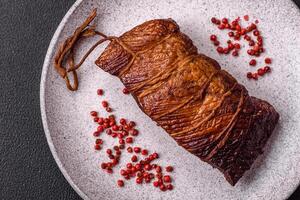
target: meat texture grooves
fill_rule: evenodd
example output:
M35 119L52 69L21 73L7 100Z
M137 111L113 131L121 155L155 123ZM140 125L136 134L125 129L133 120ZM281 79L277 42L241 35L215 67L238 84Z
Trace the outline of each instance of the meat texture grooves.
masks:
M245 172L249 170L258 155L262 153L265 145L279 119L279 115L268 102L249 96L248 91L241 85L228 73L222 69L216 61L198 52L190 38L181 32L176 22L170 19L159 19L146 22L125 33L117 39L112 41L96 61L99 67L109 73L118 77L129 90L142 110L146 114L166 131L181 146L204 161L220 170L231 185L235 185Z

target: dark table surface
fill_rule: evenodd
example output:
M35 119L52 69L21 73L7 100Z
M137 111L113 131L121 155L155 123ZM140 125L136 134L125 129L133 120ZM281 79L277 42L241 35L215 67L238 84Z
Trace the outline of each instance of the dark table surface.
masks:
M74 2L74 0L0 0L0 99L0 199L81 199L64 178L62 174L59 170L52 156L47 143L43 129L40 115L39 96L40 77L44 58L50 41L59 23L67 11ZM300 200L300 186L288 200ZM295 0L296 4L300 7L300 0Z

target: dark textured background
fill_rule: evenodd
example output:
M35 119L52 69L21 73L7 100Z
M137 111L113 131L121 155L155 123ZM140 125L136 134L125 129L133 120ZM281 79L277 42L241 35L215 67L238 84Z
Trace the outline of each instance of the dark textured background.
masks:
M67 11L74 2L74 0L0 0L0 160L0 199L81 199L69 185L59 170L50 152L44 133L40 116L39 95L40 78L44 58L50 41L59 23ZM297 191L291 196L289 200L300 200L300 186ZM295 1L300 7L300 0Z

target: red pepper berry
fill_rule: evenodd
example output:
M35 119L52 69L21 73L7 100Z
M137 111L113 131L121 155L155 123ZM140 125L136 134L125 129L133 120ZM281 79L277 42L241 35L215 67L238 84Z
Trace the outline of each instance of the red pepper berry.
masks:
M107 135L111 135L112 134L112 130L111 129L107 129L106 132Z
M213 24L216 24L217 20L214 16L213 18L212 16L211 21Z
M94 137L96 137L100 136L100 132L99 131L95 131L93 134Z
M141 149L140 147L134 147L133 150L135 153L140 153Z
M131 169L133 173L137 172L137 168L134 166L133 165Z
M133 162L137 162L137 156L135 155L134 154L131 158L132 163Z
M239 43L235 43L234 46L234 48L238 49L242 48L241 47Z
M118 133L118 136L116 136L120 139L124 138L124 135L122 133Z
M128 89L127 88L123 88L122 92L124 93L122 94L129 94L130 93Z
M128 153L132 153L133 151L132 147L128 147L127 150Z
M146 183L150 183L151 181L152 180L148 177L146 177L145 180Z
M240 40L241 35L238 33L236 33L234 37L235 40Z
M102 132L104 131L104 127L101 125L100 125L97 127L97 131Z
M154 181L153 184L154 187L158 187L159 186L159 182L158 181Z
M115 151L119 151L119 147L115 145L113 148Z
M228 24L228 19L227 18L223 18L222 21L223 22L221 23Z
M155 169L156 172L159 173L163 170L162 169L160 166L157 166Z
M261 47L262 45L263 47L263 42L261 41L259 41L258 40L257 45Z
M159 180L160 179L162 178L162 173L157 173L156 176Z
M108 102L106 101L102 101L102 105L104 108L108 107Z
M128 137L127 139L126 137L126 143L133 143L133 138L132 137Z
M124 181L122 180L118 180L117 183L119 187L123 187L124 185Z
M99 114L95 111L91 111L90 114L91 116L95 117Z
M265 72L263 68L261 68L257 70L257 74L260 76L262 76L266 73Z
M221 47L217 47L217 52L221 54L223 54L224 53L224 49Z
M133 128L134 126L135 128L136 124L134 121L130 121L128 125L129 125L129 127Z
M228 34L229 37L233 37L234 36L234 32L230 31Z
M142 177L143 176L142 172L138 171L136 174L137 177Z
M250 79L252 78L252 73L250 72L247 73L247 78Z
M244 35L244 39L247 41L250 41L251 39L251 37L247 35Z
M247 15L245 15L244 18L245 21L248 21L249 20L249 16Z
M128 126L130 125L125 124L124 127L124 129L128 131L129 130L132 128Z
M98 122L99 118L98 117L94 117L93 121L96 122Z
M245 35L246 33L246 29L241 29L240 33L241 35Z
M173 190L173 185L171 184L167 184L169 185L166 185L167 190Z
M257 30L256 29L253 33L254 36L259 36L260 34L261 33Z
M272 62L271 58L265 58L265 63L267 64L271 64Z
M115 116L113 115L109 115L108 118L110 120L115 120Z
M264 52L264 48L260 48L259 51L260 53Z
M146 164L144 167L145 170L150 171L152 168L153 167L149 164Z
M163 185L160 185L160 190L162 191L166 191L166 189L165 185L161 184Z
M125 144L125 140L124 139L120 139L119 142L119 144Z
M104 121L104 119L102 117L98 119L98 123L99 125L103 125Z
M148 155L148 150L144 149L141 151L142 156L143 155Z
M155 168L159 165L155 164L152 164L152 168L157 169Z
M211 22L214 24L218 25L222 22L220 20L215 18L214 16L212 19L211 17Z
M126 120L123 118L120 119L120 124L122 124L122 125L126 124Z
M103 140L101 139L96 139L95 143L98 144L103 144Z
M116 125L113 125L112 128L113 131L118 131L119 129L120 128Z
M232 55L236 57L237 56L239 55L237 50L236 50L232 52Z
M134 128L131 132L132 137L133 136L137 136L139 133L139 131L135 129Z
M128 169L132 168L133 164L132 166L132 163L127 163L126 166Z
M252 40L249 41L249 46L254 46L255 44L256 43Z
M260 47L257 45L256 44L253 48L253 49L255 52L259 52Z
M228 54L230 52L228 48L224 48L223 51L224 49L224 54Z
M112 112L112 108L108 107L106 107L106 111L108 112Z
M217 46L221 45L220 44L220 42L218 41L214 41L214 45Z
M111 160L113 161L112 162L114 166L118 164L119 162L119 160L115 158Z
M143 180L142 178L137 178L136 181L137 184L142 184Z
M213 34L210 36L210 40L212 41L216 41L217 40L217 36Z
M263 40L262 36L257 36L257 41L258 41L262 42Z
M126 170L122 169L121 168L120 174L123 176L127 175L127 174Z
M107 164L107 168L112 168L113 166L111 162L107 162L109 163L105 163Z
M252 73L252 78L256 80L258 79L258 74L256 73Z
M155 159L159 158L159 157L158 153L154 153L152 154L154 158Z
M110 168L107 168L106 171L107 173L112 174L113 172L114 171Z
M252 23L250 26L252 30L257 29L257 28L256 24Z
M96 149L94 150L100 150L101 148L102 147L98 144L95 144L94 148Z
M249 63L249 65L254 66L255 66L257 62L256 61L255 59L251 59Z
M172 172L174 170L172 166L167 166L166 169L167 172Z
M113 131L111 135L114 139L115 138L118 136L118 133L114 132Z
M138 164L135 165L135 166L137 170L141 170L142 169L142 165L138 163Z
M170 176L169 175L165 175L163 178L164 182L167 182L168 183L172 181Z
M147 178L149 174L147 173L149 172L143 172L143 176L142 174L143 178Z
M126 145L123 144L119 145L120 150L121 149L124 149L126 147L124 146Z
M271 71L271 68L268 66L266 66L265 65L264 70L266 73Z
M234 49L234 45L231 43L228 44L228 49L230 49L230 50Z
M130 134L126 131L122 131L123 136L125 137L129 135Z
M224 24L220 24L219 26L218 24L218 28L221 30L225 28L225 25Z
M101 166L99 166L103 169L106 169L107 168L107 164L105 163L101 163Z
M99 96L103 95L103 90L102 89L98 89L97 92L97 93Z
M255 53L253 49L248 49L247 52L249 55L254 55Z
M241 27L238 23L235 27L235 28L239 33L241 31Z
M109 156L110 155L112 154L112 150L111 149L107 149L106 152Z
M238 20L233 20L232 23L231 23L235 31L235 27L238 23Z

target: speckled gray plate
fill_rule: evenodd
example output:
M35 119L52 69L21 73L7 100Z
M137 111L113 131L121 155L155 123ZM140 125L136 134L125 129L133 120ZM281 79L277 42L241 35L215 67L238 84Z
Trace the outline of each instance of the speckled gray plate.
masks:
M288 197L300 182L300 38L300 13L293 1L281 0L255 0L251 1L237 0L210 1L206 0L170 0L166 1L152 0L145 1L131 0L119 0L115 1L107 0L79 0L72 7L62 21L54 35L48 50L43 68L40 93L42 118L48 142L54 157L63 174L75 190L85 199L187 199L191 200L208 199L284 199ZM176 144L162 129L158 127L140 110L131 96L124 97L120 92L122 85L118 79L107 74L94 65L94 61L104 47L99 48L88 59L79 71L80 85L78 92L71 92L67 90L63 81L54 70L52 62L54 52L58 44L73 32L74 28L82 22L94 7L98 7L98 16L95 22L99 30L110 35L118 35L148 19L157 18L174 18L180 26L182 31L191 37L200 52L218 60L220 64L248 88L250 94L269 101L280 112L281 119L263 154L235 187L230 186L224 179L220 172L187 152ZM172 163L176 168L174 173L175 181L175 190L163 193L149 185L138 186L132 181L128 182L124 188L120 189L115 185L119 175L112 176L102 172L99 168L99 162L106 160L103 152L95 152L93 145L94 141L92 133L96 125L90 121L89 110L99 109L100 98L96 94L96 90L99 86L106 89L105 98L109 100L114 109L117 116L127 117L138 122L139 128L142 136L137 139L139 144L153 150L157 150L163 156L160 160L161 164ZM236 59L229 56L218 56L208 38L211 33L218 32L209 21L212 16L233 18L245 14L258 18L260 22L259 26L264 34L267 53L274 61L272 74L256 82L246 80L245 74L249 67L247 63L249 59L247 55L243 54ZM78 54L82 55L97 38L81 42ZM126 163L127 157L121 163Z

